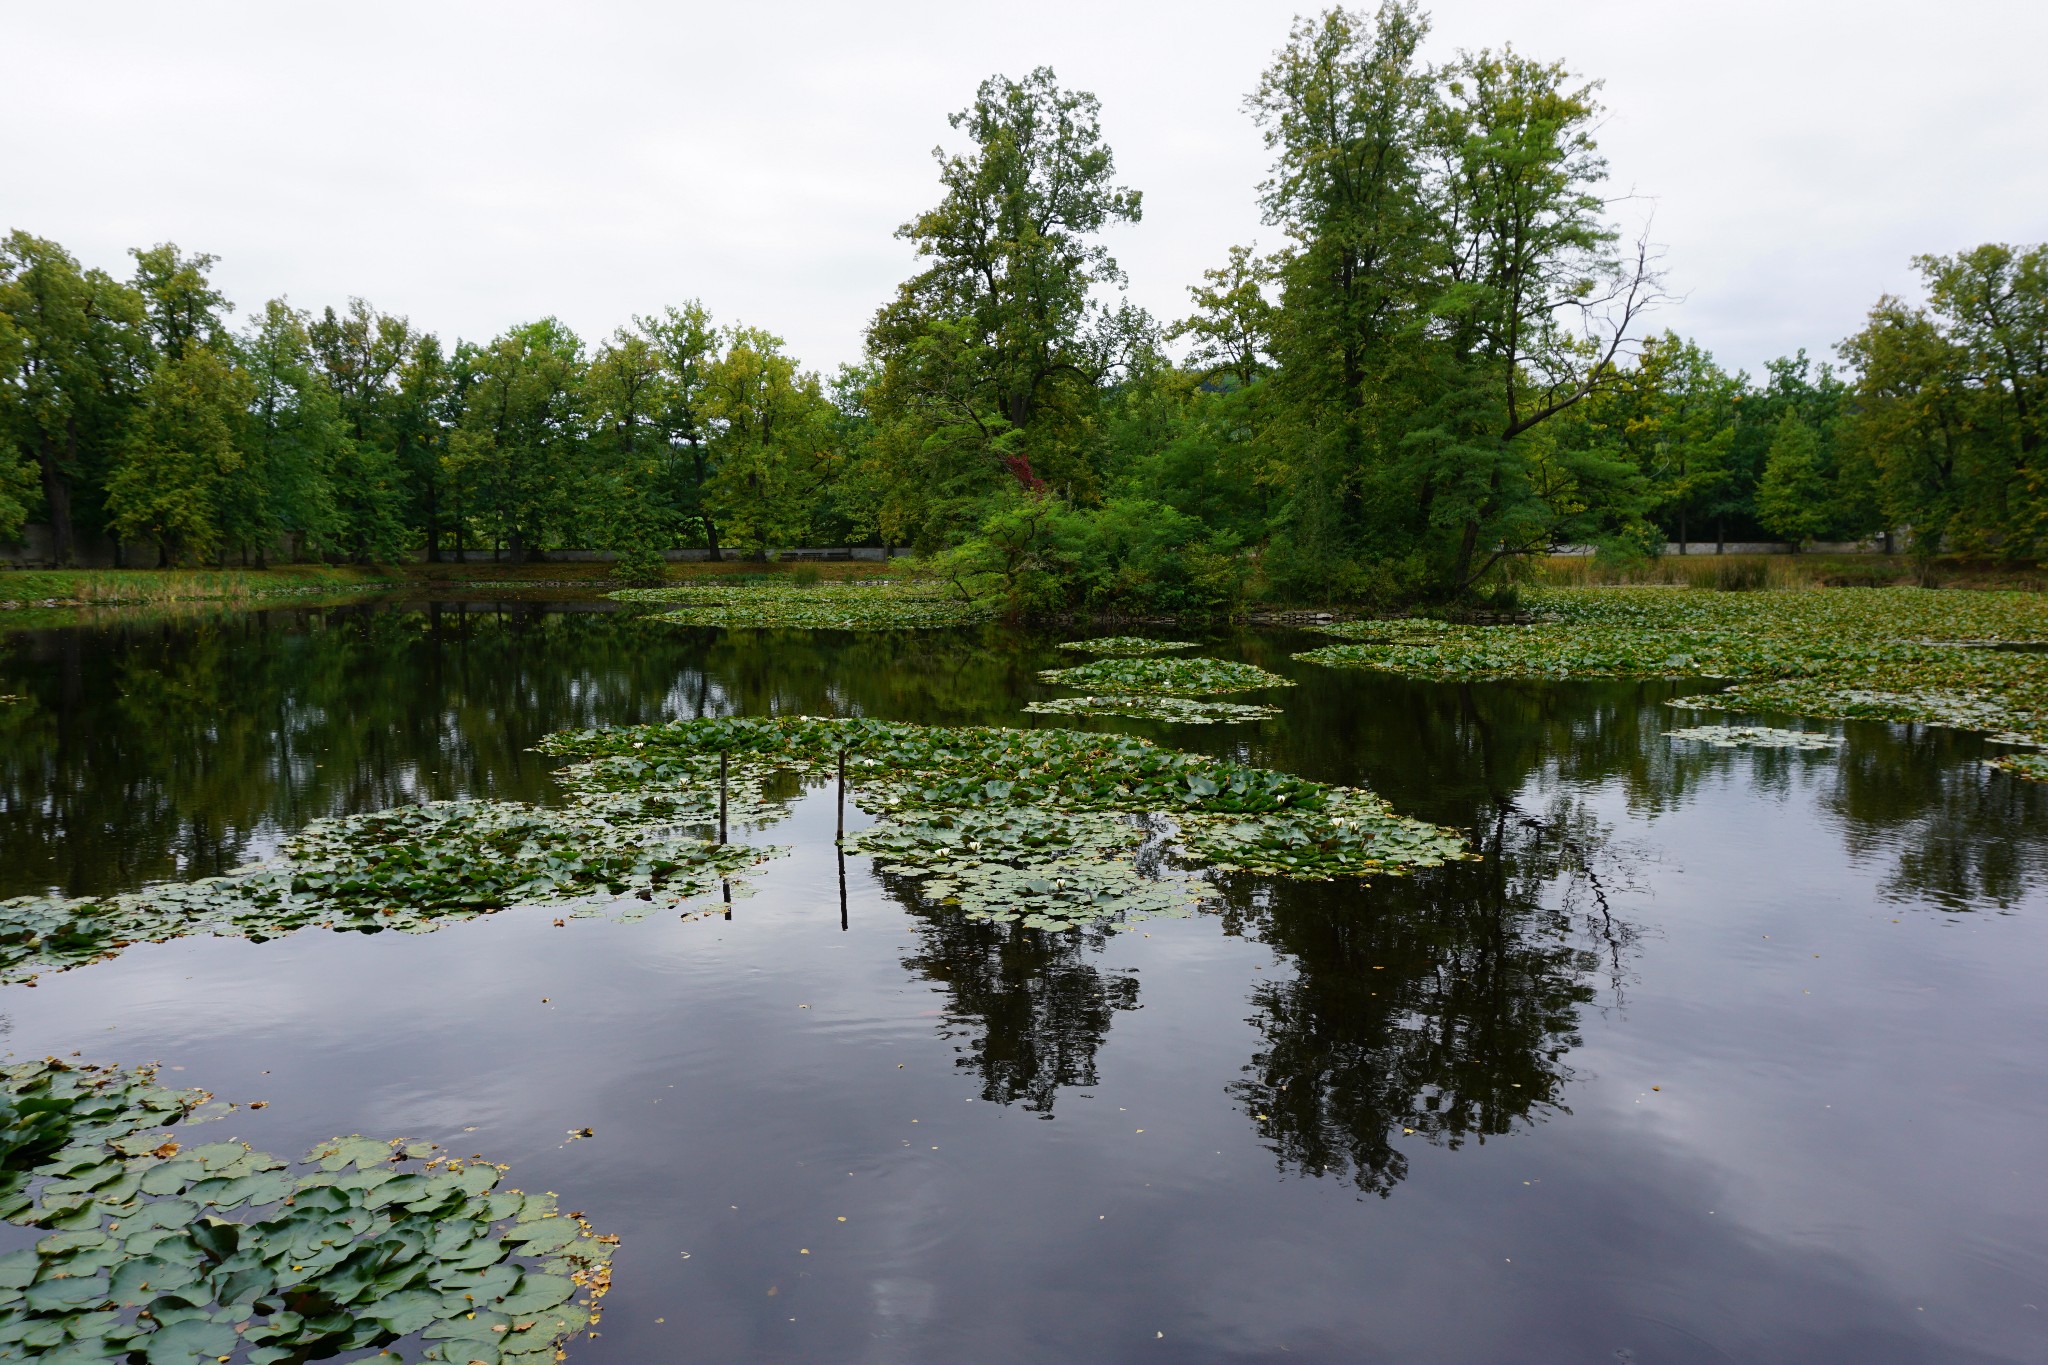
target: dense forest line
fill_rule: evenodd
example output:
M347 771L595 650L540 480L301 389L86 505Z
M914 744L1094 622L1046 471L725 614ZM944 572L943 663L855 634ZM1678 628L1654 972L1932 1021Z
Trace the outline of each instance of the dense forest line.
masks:
M1927 302L1882 297L1830 366L1799 352L1752 378L1645 319L1664 299L1651 247L1624 242L1603 200L1596 86L1507 48L1423 62L1427 18L1411 0L1390 0L1372 14L1336 9L1299 21L1246 103L1273 157L1259 201L1282 246L1236 248L1192 290L1192 315L1167 325L1129 304L1105 232L1141 219L1141 192L1119 185L1094 96L1061 87L1050 70L990 79L951 121L966 146L939 154L940 201L901 227L922 267L873 317L863 359L827 377L805 369L767 329L715 320L695 301L641 315L592 345L552 318L455 344L359 300L315 313L275 299L240 320L208 276L216 258L165 244L135 251L125 280L19 229L0 248L0 538L45 521L65 562L88 537L151 545L161 563L257 563L286 552L355 562L583 547L616 549L626 578L658 578L663 550L688 545L755 557L800 544L914 544L923 569L1027 611L1084 608L1218 609L1255 597L1354 601L1470 597L1511 579L1518 560L1572 543L1623 556L1657 553L1665 541L1853 539L1901 531L1913 552L2038 558L2048 527L2048 247L1991 246L1917 260Z

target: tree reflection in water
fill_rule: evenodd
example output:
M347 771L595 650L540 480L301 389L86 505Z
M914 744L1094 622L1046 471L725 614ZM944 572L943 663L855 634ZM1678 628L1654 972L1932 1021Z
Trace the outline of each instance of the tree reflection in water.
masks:
M1224 919L1231 931L1258 938L1292 961L1293 976L1256 987L1251 1000L1264 1043L1231 1090L1283 1168L1346 1179L1384 1197L1407 1173L1404 1142L1426 1141L1452 1148L1508 1133L1562 1106L1581 1011L1605 989L1618 1001L1636 930L1616 913L1598 865L1607 858L1590 818L1571 799L1561 797L1541 819L1503 803L1477 834L1482 860L1376 884L1364 892L1347 886L1273 887L1234 900Z
M1629 872L1582 805L1561 796L1540 817L1502 802L1480 833L1481 860L1369 886L1234 878L1226 885L1221 920L1226 932L1264 942L1292 964L1292 976L1255 987L1252 1019L1265 1041L1230 1091L1285 1169L1349 1179L1361 1189L1386 1195L1407 1173L1403 1141L1431 1141L1453 1148L1510 1132L1562 1106L1581 1010L1599 999L1622 1000L1637 931L1616 909L1610 892ZM1137 1008L1139 981L1098 961L1116 931L1106 927L1055 933L976 920L919 901L916 882L884 876L883 883L916 917L921 943L903 965L947 991L940 1029L981 1082L981 1098L1051 1116L1062 1088L1093 1086L1115 1012Z
M1110 970L1096 961L1115 930L1107 925L1056 932L969 918L955 910L921 904L914 881L883 875L882 883L906 905L918 922L920 950L904 960L905 968L947 988L939 1032L956 1045L957 1065L979 1075L983 1100L1013 1104L1051 1119L1059 1089L1097 1085L1097 1059L1116 1011L1136 1009L1140 983L1135 974Z

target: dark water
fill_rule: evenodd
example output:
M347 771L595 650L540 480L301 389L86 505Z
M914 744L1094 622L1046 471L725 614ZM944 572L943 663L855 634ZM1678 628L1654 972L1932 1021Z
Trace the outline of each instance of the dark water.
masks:
M270 1107L232 1118L233 1135L285 1152L340 1132L425 1138L490 1156L623 1239L600 1338L575 1345L573 1363L638 1362L1944 1362L2048 1361L2048 790L1985 769L1976 738L1942 730L1852 724L1839 752L1705 750L1661 733L1714 717L1665 707L1665 685L1433 685L1292 664L1304 637L1247 633L1212 645L1300 680L1261 725L1127 729L1327 780L1369 784L1412 813L1469 830L1486 860L1366 888L1233 879L1219 914L1062 936L961 920L852 859L843 931L827 795L811 795L764 838L793 846L731 917L622 924L515 911L421 937L308 933L269 943L194 939L0 992L6 1049L175 1066L171 1079ZM548 764L527 748L550 729L711 713L857 713L928 722L1018 723L1050 641L982 632L901 637L681 631L603 609L453 604L290 610L0 636L0 727L0 894L107 891L234 867L311 817L459 793L549 800Z

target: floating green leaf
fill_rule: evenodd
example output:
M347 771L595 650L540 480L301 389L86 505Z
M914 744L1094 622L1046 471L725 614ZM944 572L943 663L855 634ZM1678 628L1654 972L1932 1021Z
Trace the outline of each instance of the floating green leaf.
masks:
M656 588L622 590L609 595L623 602L671 604L677 608L659 618L680 625L737 628L807 628L864 630L948 628L982 622L995 614L993 599L969 602L937 585L887 582L792 584L736 584L703 582Z
M1279 707L1209 701L1155 694L1133 693L1121 695L1071 697L1033 701L1022 709L1032 714L1119 716L1170 723L1201 724L1241 722L1267 719L1281 714Z
M654 790L628 802L597 792L587 804L561 809L492 801L430 803L314 823L286 841L279 857L221 876L96 899L29 897L0 901L0 981L16 981L110 957L129 945L206 933L263 939L311 926L342 930L423 932L513 905L584 905L588 914L607 901L631 900L649 910L706 895L770 852L738 845L717 846L689 829L702 820L694 792Z
M792 771L814 781L828 776L844 752L855 801L881 818L849 843L920 886L920 895L982 917L1057 929L1114 916L1181 914L1213 891L1178 862L1311 879L1391 873L1467 856L1456 833L1399 816L1378 796L1220 759L1168 750L1131 736L1055 730L926 727L873 721L785 717L772 719L722 718L551 736L542 747L594 765L629 754L651 771L685 770L722 751L738 771Z
M1120 693L1158 693L1192 696L1296 685L1291 681L1248 663L1207 658L1171 659L1125 659L1109 658L1070 668L1043 671L1038 675L1046 681L1077 688Z
M1667 737L1703 742L1721 748L1759 748L1809 750L1825 750L1841 746L1841 737L1810 731L1778 729L1764 727L1720 725L1692 727L1665 732Z
M1326 627L1323 632L1348 641L1295 656L1311 662L1451 679L1613 677L1705 678L1734 683L1723 691L1686 698L1692 708L1776 711L1818 717L1927 722L1985 731L2006 742L2048 745L2048 655L1995 646L2038 640L2048 633L2048 597L2038 593L1941 591L1902 588L1726 593L1663 588L1538 589L1529 598L1543 619L1521 626L1471 626L1424 620L1366 621Z
M1140 656L1196 648L1194 642L1159 640L1135 636L1114 636L1063 642L1059 647L1063 649L1089 653L1101 656Z
M501 1167L453 1158L430 1145L336 1138L294 1164L234 1142L182 1148L174 1135L209 1096L159 1086L150 1070L68 1064L52 1059L0 1067L0 1177L11 1194L9 1220L28 1227L65 1229L0 1259L0 1348L13 1343L51 1360L143 1360L155 1365L235 1358L258 1365L391 1345L416 1335L428 1343L417 1358L460 1365L474 1359L551 1361L572 1336L596 1323L615 1238L597 1237L579 1217L557 1213L551 1198L500 1189Z

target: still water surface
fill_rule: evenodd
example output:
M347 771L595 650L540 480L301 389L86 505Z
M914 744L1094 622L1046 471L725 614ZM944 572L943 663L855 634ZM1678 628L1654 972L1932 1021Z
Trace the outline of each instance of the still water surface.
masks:
M1278 720L1207 728L1101 723L1321 780L1372 786L1410 813L1466 830L1485 860L1366 887L1228 878L1220 907L1195 919L1059 934L966 921L850 858L843 916L829 792L808 793L761 840L793 846L731 915L622 924L517 910L418 937L309 932L264 944L212 939L133 948L116 961L0 990L0 1049L172 1067L166 1078L269 1107L233 1116L234 1135L283 1153L341 1132L422 1138L490 1156L623 1239L600 1337L575 1346L573 1365L619 1362L1843 1362L2037 1362L2048 1358L2048 790L1987 770L1973 735L1855 723L1837 752L1716 751L1662 733L1711 718L1667 708L1668 684L1429 684L1292 663L1306 636L1218 634L1207 649L1295 677ZM551 800L550 761L528 751L549 730L710 714L862 714L913 722L1021 724L1057 638L990 631L896 635L678 630L598 603L374 603L17 632L0 638L0 731L0 894L105 892L227 870L311 818L457 794Z

